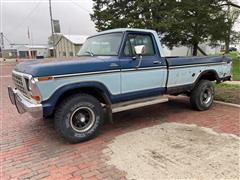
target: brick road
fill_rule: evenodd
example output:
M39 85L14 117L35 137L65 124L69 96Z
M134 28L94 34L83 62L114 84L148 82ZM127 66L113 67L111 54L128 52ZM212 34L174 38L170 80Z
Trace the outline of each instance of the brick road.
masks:
M208 111L202 112L198 112L191 109L189 103L185 99L179 98L172 100L168 103L150 106L117 114L114 115L115 124L106 123L100 136L90 141L73 145L66 142L56 134L51 120L35 119L26 114L20 116L10 103L7 96L7 85L11 83L10 72L13 66L1 66L1 103L0 108L1 112L1 168L0 179L125 179L126 174L115 167L107 164L110 152L105 149L108 144L117 136L141 128L152 126L166 122L174 122L190 124L195 124L199 126L211 128L217 132L234 134L240 136L239 109L232 107L216 104Z

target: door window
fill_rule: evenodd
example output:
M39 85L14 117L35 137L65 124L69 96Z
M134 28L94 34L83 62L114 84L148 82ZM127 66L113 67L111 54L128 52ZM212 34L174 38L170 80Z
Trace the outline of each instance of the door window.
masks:
M145 54L144 52L143 56L154 56L155 54L155 52L153 44L152 37L149 35L145 35L129 34L127 38L127 40L125 44L124 51L124 56L128 56L132 57L136 55L134 48L136 46L140 45L144 45L145 47Z

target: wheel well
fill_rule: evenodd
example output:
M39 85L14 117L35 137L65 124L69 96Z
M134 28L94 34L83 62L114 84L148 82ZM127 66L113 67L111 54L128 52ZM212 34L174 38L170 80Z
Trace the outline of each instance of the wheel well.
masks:
M203 72L199 77L197 81L198 82L201 80L205 79L206 80L213 81L218 80L218 76L216 72L214 71L205 71L207 72Z
M97 99L100 103L105 104L107 105L111 103L107 96L106 95L103 91L97 88L91 87L84 87L82 88L72 89L65 92L59 97L57 103L56 101L56 105L57 105L67 97L71 96L71 95L79 93L83 93L86 94L91 95Z

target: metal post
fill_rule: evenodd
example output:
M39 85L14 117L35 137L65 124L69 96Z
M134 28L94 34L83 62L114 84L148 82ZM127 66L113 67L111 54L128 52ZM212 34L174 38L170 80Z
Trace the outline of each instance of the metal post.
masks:
M1 32L1 48L4 49L4 39L3 32Z
M52 11L51 0L49 0L49 8L50 16L51 26L52 38L53 52L53 56L56 57L55 48L55 42L54 31L53 24Z

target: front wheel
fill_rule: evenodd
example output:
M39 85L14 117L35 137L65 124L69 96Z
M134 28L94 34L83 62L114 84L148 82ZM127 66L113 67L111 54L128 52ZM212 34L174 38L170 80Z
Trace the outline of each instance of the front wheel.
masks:
M214 87L210 80L202 80L198 82L198 83L193 90L190 97L190 101L192 106L196 109L201 111L208 110L211 106L213 103L213 101L215 93Z
M103 124L104 119L103 118L103 110L101 105L99 101L94 97L87 94L77 94L64 99L63 101L57 108L55 114L55 125L56 129L60 134L64 138L68 141L72 143L76 143L84 141L91 139L97 135Z

